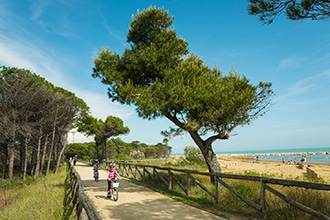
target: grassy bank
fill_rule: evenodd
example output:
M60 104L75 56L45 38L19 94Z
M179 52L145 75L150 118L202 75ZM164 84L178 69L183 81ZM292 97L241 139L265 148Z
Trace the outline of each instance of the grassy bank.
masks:
M20 179L16 179L10 183L6 180L0 180L0 220L11 220L15 219L26 220L33 220L31 219L45 220L73 219L72 209L67 201L67 187L68 183L67 174L67 168L63 165L57 174L51 174L46 177L41 177L37 179L30 178L24 181Z

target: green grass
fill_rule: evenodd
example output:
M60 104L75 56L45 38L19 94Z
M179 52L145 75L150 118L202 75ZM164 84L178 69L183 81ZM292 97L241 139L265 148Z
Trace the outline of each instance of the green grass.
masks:
M37 179L30 178L24 181L19 179L9 182L6 180L0 180L0 193L1 191L0 200L0 220L12 220L16 219L25 220L35 220L33 219L44 220L74 219L73 213L67 198L68 198L68 192L67 185L68 187L67 168L62 166L57 174L51 174L46 177L41 177Z

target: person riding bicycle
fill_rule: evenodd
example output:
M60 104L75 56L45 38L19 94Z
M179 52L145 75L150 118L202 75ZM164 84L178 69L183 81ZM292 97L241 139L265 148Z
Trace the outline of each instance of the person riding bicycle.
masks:
M97 178L98 180L99 172L99 167L98 160L95 160L93 167L93 174L94 178Z
M110 165L110 167L108 171L107 184L108 182L108 195L110 195L113 194L114 190L113 187L113 183L118 180L118 179L120 176L113 165ZM110 193L110 188L111 190L111 194Z

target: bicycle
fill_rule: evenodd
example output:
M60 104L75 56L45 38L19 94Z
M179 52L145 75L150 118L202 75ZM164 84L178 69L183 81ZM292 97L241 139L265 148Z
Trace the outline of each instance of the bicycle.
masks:
M99 178L99 167L98 160L95 160L93 167L93 176L96 182L98 182Z
M110 200L111 196L115 202L116 201L118 200L118 194L119 180L117 179L118 180L114 180L111 187L113 190L113 195L112 192L111 188L110 190L107 195L107 196Z
M94 170L94 178L97 183L99 179L99 174L98 170Z

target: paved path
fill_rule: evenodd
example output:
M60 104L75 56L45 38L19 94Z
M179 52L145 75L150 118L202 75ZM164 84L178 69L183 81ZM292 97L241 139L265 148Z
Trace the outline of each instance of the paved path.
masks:
M94 204L100 215L105 220L126 220L130 219L139 220L163 220L168 219L189 220L193 219L214 220L224 219L202 210L195 208L174 200L154 191L142 186L137 185L124 178L121 178L119 188L119 194L118 201L116 202L106 197L107 189L106 172L101 170L100 173L100 178L99 182L95 182L93 178L93 171L91 166L88 166L78 162L75 167L74 167L79 174L81 179L83 182L85 191Z

